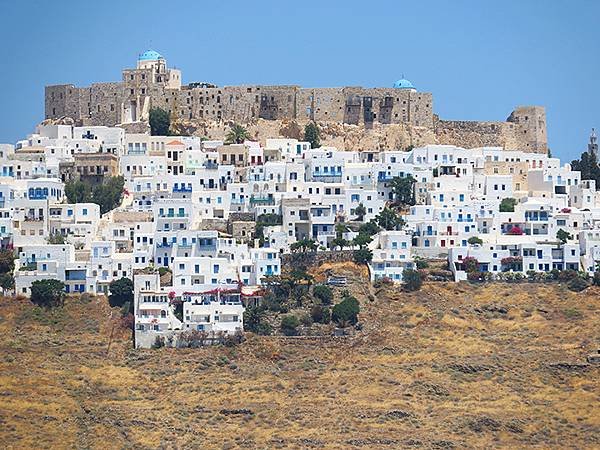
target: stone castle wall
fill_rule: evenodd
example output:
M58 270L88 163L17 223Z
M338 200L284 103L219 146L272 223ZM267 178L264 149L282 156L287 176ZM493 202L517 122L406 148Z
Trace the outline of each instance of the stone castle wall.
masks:
M308 120L319 123L323 136L322 143L344 149L369 150L402 148L431 144L450 144L468 148L484 146L500 146L508 150L518 150L542 153L547 152L546 121L544 108L535 106L517 107L504 122L448 121L438 119L433 113L433 97L431 93L419 92L412 89L347 87L337 88L302 88L298 86L217 86L195 83L179 88L168 87L169 72L153 73L151 69L124 69L121 83L98 83L81 88L70 85L47 86L45 96L45 119L73 118L76 124L113 126L121 124L147 123L150 107L160 107L170 112L172 121L183 130L191 130L205 137L221 139L230 121L248 125L256 138L262 139L268 130L271 134L265 137L286 136L285 132L290 123L299 124L301 129Z

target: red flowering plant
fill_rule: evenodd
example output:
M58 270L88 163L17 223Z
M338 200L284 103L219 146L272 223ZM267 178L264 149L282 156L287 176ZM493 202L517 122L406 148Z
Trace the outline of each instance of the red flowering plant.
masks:
M522 270L522 257L520 256L516 256L514 257L510 256L501 259L501 263L505 271L512 270L518 271Z
M464 270L468 273L473 272L475 272L479 270L479 263L477 259L475 257L467 256L462 261L463 266Z
M517 226L513 226L512 228L508 230L507 234L510 235L522 235L524 234L523 230L519 227Z

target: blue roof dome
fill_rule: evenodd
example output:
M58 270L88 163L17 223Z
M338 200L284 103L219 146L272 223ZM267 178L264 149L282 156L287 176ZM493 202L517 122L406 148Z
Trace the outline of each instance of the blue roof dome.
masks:
M143 53L139 55L138 60L141 61L147 60L148 61L153 61L161 59L165 59L159 53L153 50L148 50Z
M409 80L405 79L400 79L395 82L393 86L394 88L403 89L416 89L413 85Z

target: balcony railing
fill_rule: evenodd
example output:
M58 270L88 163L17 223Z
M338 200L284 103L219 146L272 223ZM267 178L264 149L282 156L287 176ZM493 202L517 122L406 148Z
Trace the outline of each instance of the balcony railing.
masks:
M340 173L328 174L321 174L313 173L312 178L315 181L317 181L329 183L337 183L341 182L342 178L342 174Z
M273 205L276 203L275 202L274 198L270 197L256 197L252 196L251 198L250 196L250 204L253 205Z
M159 214L159 218L182 218L189 217L189 214L187 213L162 213L164 214Z

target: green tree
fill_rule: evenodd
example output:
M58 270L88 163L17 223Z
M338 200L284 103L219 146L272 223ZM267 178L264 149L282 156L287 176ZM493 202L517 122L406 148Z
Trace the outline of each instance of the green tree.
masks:
M38 280L31 283L31 302L39 306L48 307L63 306L65 293L64 292L65 285L61 281L54 279L46 279L42 280Z
M600 166L595 155L587 151L582 153L579 160L572 160L571 165L572 170L581 172L581 180L595 180L596 190L600 190Z
M376 220L372 220L368 222L361 225L358 230L359 234L364 234L369 236L373 236L379 232L381 227L377 224Z
M278 214L267 213L269 214L262 214L257 217L256 221L254 237L255 239L259 239L260 245L263 246L264 244L264 228L269 226L282 225L282 216Z
M333 293L332 289L328 286L324 285L316 285L313 289L313 296L319 300L323 304L327 305L332 303L333 299Z
M402 205L407 206L411 206L415 204L414 185L416 180L410 175L406 177L393 177L390 182L390 186L394 195L396 201Z
M353 245L358 246L362 248L368 245L373 239L371 236L365 233L359 233L352 241Z
M304 141L311 143L311 148L315 149L320 147L320 131L317 125L313 122L309 122L305 127L304 134Z
M331 314L330 309L321 305L314 305L311 309L311 319L316 323L328 324L331 320Z
M468 239L468 243L471 245L479 245L483 244L483 241L479 237L473 236Z
M13 273L15 267L14 260L14 254L12 250L6 249L2 249L0 252L0 273Z
M109 303L111 307L123 307L127 302L131 307L133 304L134 295L133 291L134 287L131 279L125 277L120 278L120 279L112 281L109 286L110 295L109 296Z
M124 179L121 175L114 177L108 177L104 179L102 184L93 185L89 182L79 181L68 182L65 186L65 194L70 203L94 203L99 205L101 214L104 214L120 205L123 195Z
M89 202L91 198L91 184L81 181L70 181L65 184L65 194L70 204L71 203L78 203Z
M170 127L170 116L168 111L158 107L154 107L150 109L149 118L149 122L151 130L151 135L156 136L168 136Z
M314 240L305 238L295 242L290 245L290 250L293 252L302 251L300 252L312 251L316 251L318 247L317 243Z
M517 204L517 200L513 198L503 198L500 204L499 211L502 212L514 212L515 206Z
M385 207L376 218L377 222L380 226L386 230L395 230L403 226L404 226L404 221L400 215L390 208Z
M600 286L600 270L596 270L593 277L592 281L595 286Z
M373 254L371 250L363 247L363 248L358 249L353 251L353 257L354 261L358 264L366 264L372 260L373 256Z
M272 332L272 328L266 320L266 312L264 307L261 306L257 307L248 307L244 312L243 318L244 322L244 330L255 333L261 335L270 335Z
M349 241L340 236L335 238L331 241L331 249L335 249L339 247L341 251L342 250L350 244Z
M408 291L416 291L420 289L422 285L422 276L418 271L410 269L403 270L404 289Z
M364 217L367 213L367 211L365 207L361 202L355 209L355 215L357 216L357 220L362 221L363 221Z
M332 319L341 327L345 327L349 324L353 325L357 323L358 319L358 315L360 312L360 306L358 301L355 297L351 296L346 296L342 301L334 306L332 312Z
M573 237L572 235L561 228L557 232L556 237L562 244L566 244L568 240L573 239Z
M227 133L225 143L228 144L241 144L245 141L251 139L250 134L246 128L239 124L235 123L236 124L231 125L229 132Z
M299 319L294 315L287 315L282 318L280 328L284 335L289 336L294 336L298 334L298 330L297 329L300 324Z
M7 290L11 290L14 289L15 284L14 277L12 273L0 273L0 287L5 293Z

